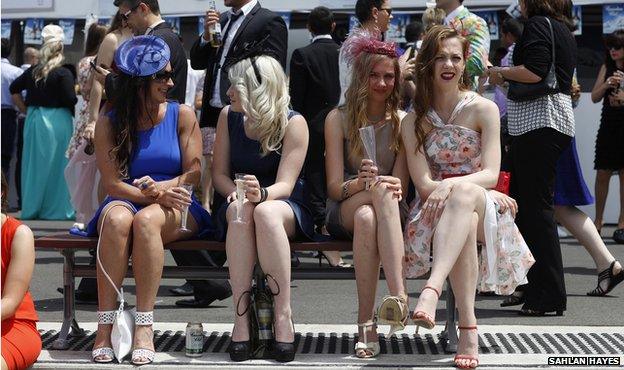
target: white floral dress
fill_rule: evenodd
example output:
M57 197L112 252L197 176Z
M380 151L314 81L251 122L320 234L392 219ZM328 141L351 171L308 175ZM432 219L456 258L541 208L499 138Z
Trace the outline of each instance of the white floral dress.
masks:
M497 206L484 188L486 195L486 207L484 223L485 240L479 259L479 277L478 290L483 291L491 291L501 295L511 294L517 285L526 284L526 274L535 261L529 249L515 224L512 216L509 211L502 214L497 211ZM456 106L448 123L444 123L435 111L430 110L428 117L434 127L426 136L424 147L427 160L434 180L440 180L448 176L469 174L481 170L481 133L453 123L462 109L477 96L473 93L467 93ZM431 262L434 257L431 243L439 217L431 223L420 219L421 211L420 200L413 201L404 235L406 252L404 264L404 273L406 277L418 277L428 272L431 267Z

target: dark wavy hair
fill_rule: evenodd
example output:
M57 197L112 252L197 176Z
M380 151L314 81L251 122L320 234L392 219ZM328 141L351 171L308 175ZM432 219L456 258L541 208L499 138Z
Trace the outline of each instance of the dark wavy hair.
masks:
M519 0L525 4L528 19L534 16L545 16L554 19L563 23L570 29L574 29L574 23L571 17L571 7L568 12L568 0Z
M611 58L609 48L612 47L624 47L624 29L619 29L610 34L609 34L604 37L604 43L606 51L606 57L605 62L606 66L610 69L616 69L616 62Z
M150 82L152 81L151 77L133 77L120 72L116 85L116 89L117 93L112 103L113 107L111 118L111 130L113 142L113 146L109 152L109 158L115 162L120 177L124 179L129 178L129 165L132 160L134 149L138 140L138 121L141 111L148 97Z

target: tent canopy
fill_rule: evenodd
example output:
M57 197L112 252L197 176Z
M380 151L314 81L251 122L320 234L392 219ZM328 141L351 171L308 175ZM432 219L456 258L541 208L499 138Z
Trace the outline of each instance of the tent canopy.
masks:
M112 4L114 0L2 0L2 18L84 18L90 14L109 17L117 10ZM262 5L267 8L278 11L308 11L320 4L336 10L352 10L356 1L351 0L260 0ZM195 15L204 14L209 4L209 0L160 0L161 14L174 16ZM465 0L464 4L469 7L505 8L512 3L512 0ZM425 8L426 0L392 0L392 7L398 10L403 9ZM573 0L575 5L594 5L614 3L621 3L623 0ZM222 1L217 1L217 7L221 10L225 9Z

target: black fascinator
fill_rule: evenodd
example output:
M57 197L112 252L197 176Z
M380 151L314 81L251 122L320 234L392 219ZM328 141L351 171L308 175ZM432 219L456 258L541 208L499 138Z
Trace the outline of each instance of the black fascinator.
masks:
M231 54L226 59L222 68L222 73L227 73L230 67L243 60L250 59L254 72L259 84L262 82L261 76L255 62L257 57L263 55L271 57L277 60L279 59L277 52L269 47L267 42L271 34L267 33L264 37L252 41L246 42L241 45L236 45Z

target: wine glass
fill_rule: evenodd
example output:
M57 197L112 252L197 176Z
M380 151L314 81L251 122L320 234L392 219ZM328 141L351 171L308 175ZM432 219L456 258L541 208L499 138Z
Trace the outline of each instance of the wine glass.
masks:
M242 173L236 173L234 182L236 186L237 202L236 217L234 222L239 223L246 223L243 219L242 210L245 197L245 188L244 183L246 174Z
M191 230L187 228L187 220L188 216L189 206L185 206L182 210L181 214L180 227L180 231L186 232L190 232ZM192 196L193 190L193 186L192 184L188 184L184 183L186 184L181 184L180 186L189 192L189 196Z
M373 125L368 125L370 126L363 127L359 129L360 137L363 143L367 157L373 161L373 165L376 166L376 150L375 129ZM370 189L370 183L368 180L365 184L365 189L368 190Z

